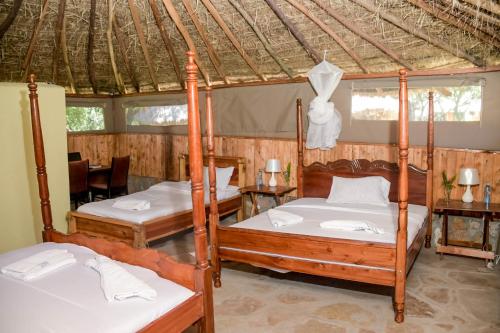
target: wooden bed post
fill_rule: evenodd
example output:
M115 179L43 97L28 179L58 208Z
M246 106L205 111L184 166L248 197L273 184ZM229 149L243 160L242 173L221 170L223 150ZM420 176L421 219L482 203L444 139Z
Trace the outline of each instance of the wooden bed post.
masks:
M429 97L428 95L429 103L428 125L427 142L427 170L426 177L427 175L426 190L426 204L428 208L428 218L427 231L425 239L425 247L430 249L431 243L432 232L433 196L433 163L434 141L434 105L433 92L429 90Z
M212 104L212 91L211 87L206 87L206 116L207 138L207 151L209 175L210 197L209 229L210 233L211 263L213 269L212 276L215 287L221 287L220 274L221 266L219 257L217 251L218 251L217 242L217 227L219 220L219 215L217 202L216 183L215 154L214 131L214 118Z
M396 255L395 300L396 322L401 323L404 319L405 288L406 282L407 236L408 198L408 147L409 143L408 120L408 106L407 83L407 73L405 69L400 69L399 104L399 201L399 210L398 227L396 243Z
M49 195L48 180L46 170L46 165L42 130L41 126L37 90L37 85L35 82L35 75L31 74L29 77L29 85L28 83L32 128L33 140L38 184L42 218L44 229L42 234L43 238L43 241L51 241L51 232L53 229L51 206Z
M204 295L204 307L205 315L201 321L201 327L204 332L214 332L213 311L213 303L210 268L208 263L207 252L207 239L204 197L203 174L203 164L201 132L198 97L197 76L197 67L194 61L194 52L188 50L187 54L188 60L186 66L187 77L188 125L189 163L192 191L193 216L196 264L203 274L203 281L199 281Z
M298 153L297 166L297 197L302 199L303 195L303 163L304 165L303 158L303 132L302 109L302 101L299 97L296 102L297 132L297 149Z

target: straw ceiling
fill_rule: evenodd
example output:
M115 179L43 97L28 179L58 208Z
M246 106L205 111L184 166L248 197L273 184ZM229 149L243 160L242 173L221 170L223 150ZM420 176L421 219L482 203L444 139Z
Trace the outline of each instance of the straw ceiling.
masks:
M402 67L419 70L430 69L500 66L500 6L497 1L485 0L256 0L2 0L0 4L0 81L24 81L28 72L36 73L39 79L65 86L68 93L89 94L120 94L181 89L185 75L184 68L186 50L195 49L201 71L200 84L218 85L245 82L269 81L303 77L307 71L324 57L349 73L377 73L394 71Z

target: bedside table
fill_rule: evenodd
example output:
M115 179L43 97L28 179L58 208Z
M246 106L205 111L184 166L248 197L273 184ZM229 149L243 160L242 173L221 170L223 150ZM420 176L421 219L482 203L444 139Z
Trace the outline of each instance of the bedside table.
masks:
M260 194L264 195L273 196L276 202L277 207L283 203L285 195L291 192L296 189L296 187L280 186L273 187L265 186L259 186L253 185L251 186L247 186L240 189L242 194L249 194L252 202L251 217L259 213L257 203L257 195Z
M489 222L500 217L500 204L489 204L488 208L483 202L479 202L465 203L459 200L451 200L447 202L443 199L439 199L434 208L434 214L443 215L443 220L441 244L437 246L437 252L443 254L455 254L493 260L496 253L489 251ZM448 215L482 218L483 222L483 240L480 249L461 246L453 246L459 242L448 240Z

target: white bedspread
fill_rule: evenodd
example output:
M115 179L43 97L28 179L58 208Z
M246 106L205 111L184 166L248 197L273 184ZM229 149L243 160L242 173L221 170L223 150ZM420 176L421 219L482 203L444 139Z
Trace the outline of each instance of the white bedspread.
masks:
M288 203L279 207L279 209L305 218L302 223L290 225L277 229L273 227L266 213L260 214L244 221L231 225L233 227L307 235L387 243L395 243L396 238L398 215L398 204L390 203L388 207L364 204L329 204L322 198L303 198ZM377 227L385 231L380 234L355 231L321 228L319 223L334 220L368 221ZM408 246L410 246L424 222L427 215L427 207L410 204L408 208Z
M85 261L95 257L96 253L90 249L72 244L43 243L30 247L20 249L0 255L0 267L42 251L57 248L66 249L75 255L77 263L34 281L25 282L0 274L0 332L18 333L31 332L75 333L84 332L134 332L166 313L193 295L192 291L171 281L160 278L155 272L141 267L120 263L120 265L155 289L158 294L156 300L152 301L137 298L133 298L117 303L110 304L106 300L100 287L100 276L91 268L85 266Z
M175 213L192 209L191 191L190 182L186 181L180 182L175 182L167 181L152 186L146 190L117 198L88 203L83 205L78 208L78 212L104 217L108 217L127 221L140 224L144 222L158 217L170 215ZM143 200L150 202L150 208L146 210L135 211L117 208L112 205L118 200L123 200L125 199ZM217 200L221 201L227 199L234 197L240 194L238 187L229 185L226 190L217 190ZM205 191L205 203L209 204L209 192Z

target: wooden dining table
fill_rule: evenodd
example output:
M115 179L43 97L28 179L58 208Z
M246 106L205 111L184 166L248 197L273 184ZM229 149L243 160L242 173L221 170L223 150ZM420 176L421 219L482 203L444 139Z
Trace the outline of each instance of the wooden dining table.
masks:
M111 172L111 166L107 165L89 165L89 183L101 179L108 178Z

